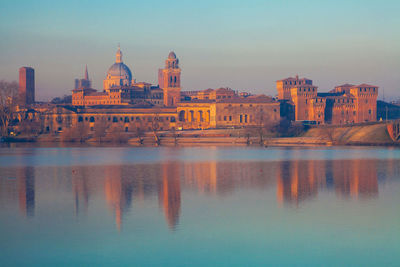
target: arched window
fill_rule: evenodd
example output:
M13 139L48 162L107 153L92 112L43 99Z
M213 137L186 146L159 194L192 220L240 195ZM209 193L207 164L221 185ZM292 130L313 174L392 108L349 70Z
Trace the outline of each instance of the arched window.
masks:
M185 111L183 110L179 112L179 121L184 122L185 120ZM172 120L173 116L172 118L171 116L171 122Z
M83 117L81 116L78 117L78 122L83 122Z
M90 118L90 122L95 122L95 118L93 116L91 117Z

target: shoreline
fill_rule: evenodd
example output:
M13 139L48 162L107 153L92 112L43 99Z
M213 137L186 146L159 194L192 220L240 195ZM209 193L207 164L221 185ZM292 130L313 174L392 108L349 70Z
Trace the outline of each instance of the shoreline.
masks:
M311 137L287 137L265 138L261 144L258 137L250 137L249 139L246 137L177 137L176 139L173 137L164 137L160 138L159 145L153 137L146 136L141 143L138 138L132 138L122 142L118 142L106 140L100 142L95 140L87 140L83 142L72 141L50 140L27 138L13 138L0 142L0 144L53 144L77 146L82 145L95 146L100 145L128 145L134 147L145 146L198 146L262 146L281 147L304 146L324 146L328 147L333 146L373 146L396 147L400 146L400 143L390 142L337 142L333 141L333 142L323 138Z

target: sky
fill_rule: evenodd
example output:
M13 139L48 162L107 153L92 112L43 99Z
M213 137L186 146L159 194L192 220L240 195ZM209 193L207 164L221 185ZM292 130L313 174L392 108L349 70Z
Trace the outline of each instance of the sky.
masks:
M36 71L36 98L41 101L72 93L75 78L83 78L86 63L94 89L102 90L104 78L108 69L115 61L115 53L120 42L124 62L131 70L135 79L156 84L158 69L163 67L169 52L174 51L179 59L182 72L182 90L200 90L210 88L229 87L235 90L246 91L256 94L276 95L275 80L297 75L311 79L322 93L344 83L369 83L380 87L379 99L400 99L400 0L369 1L339 0L333 1L291 0L238 1L234 0L164 1L148 0L144 1L98 0L43 1L0 0L0 79L11 81L18 79L18 67L31 65Z

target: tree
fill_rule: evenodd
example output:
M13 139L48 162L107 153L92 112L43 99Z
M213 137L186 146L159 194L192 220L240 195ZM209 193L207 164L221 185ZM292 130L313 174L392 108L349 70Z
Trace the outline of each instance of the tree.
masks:
M156 111L155 115L152 121L152 128L156 144L160 146L161 140L158 134L159 126L160 128L159 122L160 120L159 113L160 112Z
M82 122L83 123L78 123L76 127L76 134L78 138L81 143L86 141L85 140L89 137L88 136L89 129L88 125Z
M128 137L125 133L122 125L118 123L119 124L113 124L115 125L111 126L111 137L114 142L123 143L127 142L128 141Z
M176 128L174 127L173 126L170 130L171 133L173 138L174 138L174 144L177 145L178 143L178 134L176 132Z
M39 121L34 120L24 119L19 124L19 130L22 134L29 135L38 135L41 129L41 125Z
M61 135L61 140L63 141L76 142L85 142L88 137L89 128L85 123L81 122L80 122L73 126L74 127L64 129L64 130Z
M16 111L18 96L18 84L15 82L9 82L2 80L0 82L0 124L1 136L8 136L8 127L13 118L14 114Z
M65 95L62 97L56 97L51 100L51 103L54 104L71 104L72 102L72 95Z
M136 121L135 124L135 129L134 133L138 139L139 143L139 144L143 144L144 140L143 141L144 131L141 121Z
M258 108L257 107L255 118L256 125L254 129L259 137L259 140L260 144L264 144L264 137L265 133L270 132L276 127L276 123L273 122L270 117L265 114L262 108L262 107Z
M323 132L326 137L330 142L334 142L336 141L335 138L334 134L335 130L335 128L330 126L325 126L323 129L322 127L323 131Z
M100 119L100 118L95 122L94 127L94 137L100 142L101 142L101 138L105 136L106 134L106 132L109 127L109 126L106 121Z

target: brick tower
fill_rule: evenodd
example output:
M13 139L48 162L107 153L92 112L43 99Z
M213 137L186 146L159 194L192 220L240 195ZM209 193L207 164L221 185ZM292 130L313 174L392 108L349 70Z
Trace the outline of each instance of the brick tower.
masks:
M355 86L350 89L351 94L355 97L356 110L355 123L359 123L371 121L376 121L377 117L376 112L377 114L377 107L378 87L373 85L365 84L361 84L356 86Z
M312 112L309 108L310 100L317 97L317 87L312 85L306 84L302 84L304 85L299 85L291 88L291 98L295 106L295 120L309 120L311 116Z
M34 69L29 67L21 67L19 70L19 102L21 106L30 105L30 104L34 104L35 100L35 84L34 73Z
M179 61L176 56L174 52L170 52L166 61L165 62L165 68L159 70L159 74L158 78L159 82L159 87L163 89L164 97L164 106L176 106L180 99L180 95L181 85L180 80L181 70L179 67Z

